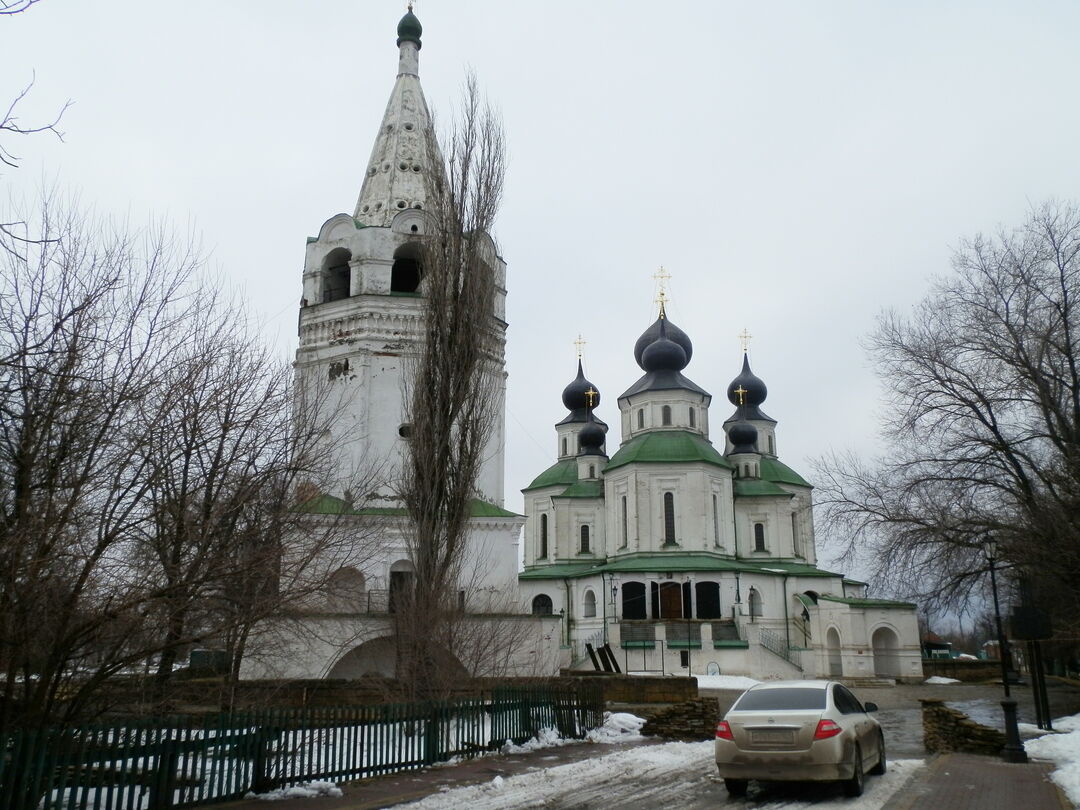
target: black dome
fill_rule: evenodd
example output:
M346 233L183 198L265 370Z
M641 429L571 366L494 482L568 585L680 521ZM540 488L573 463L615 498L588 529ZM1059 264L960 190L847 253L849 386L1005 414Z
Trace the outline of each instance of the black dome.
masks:
M730 402L739 407L747 406L755 408L765 401L768 392L765 383L751 372L748 357L745 353L741 372L729 385L727 389L727 395Z
M663 335L649 345L642 354L640 365L645 371L660 371L665 370L680 371L687 366L687 354L679 344Z
M593 384L584 377L581 362L579 358L577 376L562 392L562 401L567 410L574 411L586 408L594 409L600 405L600 394ZM594 392L590 403L587 394L590 390Z
M692 358L693 348L692 342L686 333L667 319L663 317L656 320L638 339L635 344L634 351L635 360L644 370L643 355L646 348L660 337L662 324L668 339L678 344L683 350L685 354L685 362L682 367L686 366Z
M728 430L728 437L733 446L731 453L738 453L757 452L756 445L758 434L757 429L750 423L746 421L739 421L732 425Z
M605 430L598 424L592 420L590 415L589 420L579 433L578 440L582 454L598 454L605 441Z
M399 22L397 29L398 38L396 43L399 47L403 41L411 41L421 48L422 27L418 19L410 9L402 18Z

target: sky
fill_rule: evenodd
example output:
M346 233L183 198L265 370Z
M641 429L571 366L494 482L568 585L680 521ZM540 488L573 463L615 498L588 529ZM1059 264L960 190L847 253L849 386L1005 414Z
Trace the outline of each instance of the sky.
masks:
M631 356L635 339L656 317L654 276L661 265L670 273L668 316L691 336L696 350L686 375L713 394L713 435L732 409L723 394L742 363L738 332L750 330L752 368L770 387L764 410L777 421L780 459L812 479L810 460L833 450L880 453L881 389L861 344L883 308L908 309L925 294L932 276L949 271L951 253L962 237L1019 224L1030 207L1050 197L1076 201L1080 184L1080 106L1076 102L1080 5L1073 2L702 2L680 5L633 0L521 4L486 0L418 0L414 10L424 26L419 75L437 119L449 120L468 68L503 115L510 153L506 193L495 234L508 269L507 507L521 511L520 489L555 460L561 389L575 376L575 337L583 335L586 374L603 394L598 415L618 430L616 397L641 375ZM295 350L305 239L333 214L352 211L397 68L396 27L406 5L388 0L191 0L184 2L42 0L22 14L0 18L0 99L10 99L34 78L36 86L18 110L25 125L48 119L68 99L63 143L45 134L6 143L23 161L0 175L0 194L32 194L44 183L78 191L86 203L137 222L166 216L178 230L197 229L209 254L209 271L248 302L261 329L285 358Z

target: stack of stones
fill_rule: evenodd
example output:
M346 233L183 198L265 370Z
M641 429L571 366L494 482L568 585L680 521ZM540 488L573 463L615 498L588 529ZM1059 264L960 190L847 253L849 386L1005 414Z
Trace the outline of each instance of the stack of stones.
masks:
M1005 744L1005 737L1002 732L982 725L971 720L960 711L947 707L942 700L932 699L921 699L924 734L924 745L928 753L960 752L977 754L998 755Z
M642 728L641 734L671 739L693 741L714 739L716 726L721 716L718 701L714 698L698 698L676 704L659 712L647 721Z

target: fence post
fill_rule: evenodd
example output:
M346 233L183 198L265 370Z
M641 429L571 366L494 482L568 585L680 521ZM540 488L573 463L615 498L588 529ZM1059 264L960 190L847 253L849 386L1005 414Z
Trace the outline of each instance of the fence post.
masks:
M176 749L171 734L160 741L160 748L158 754L156 771L151 789L149 800L149 810L168 810L172 807L179 753Z

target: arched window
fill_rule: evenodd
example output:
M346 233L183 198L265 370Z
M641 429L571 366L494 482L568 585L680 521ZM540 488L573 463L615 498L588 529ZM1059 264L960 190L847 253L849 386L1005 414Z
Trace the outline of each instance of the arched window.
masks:
M336 248L327 254L323 261L322 269L322 302L328 302L343 299L349 297L351 273L350 268L351 253L346 248Z
M414 243L405 244L395 252L391 273L390 291L395 292L416 293L422 276L419 247Z
M761 597L756 588L751 587L748 597L750 616L753 617L761 617L763 614L763 609Z
M546 559L548 555L548 517L545 513L540 515L539 542L539 548L538 559Z
M712 498L713 528L714 540L714 546L720 547L719 515L718 506L718 496L713 493Z
M755 545L754 550L759 552L766 551L765 536L765 527L763 523L754 523L754 541Z
M566 457L567 453L567 438L564 436L561 441L561 455Z
M796 557L804 557L801 546L801 539L799 535L797 513L793 512L791 516L792 541L793 545L793 552Z
M722 619L719 588L718 582L695 582L695 598L698 619Z
M595 466L593 465L589 465L588 470L588 477L591 479L596 477L595 474Z
M551 598L545 594L538 594L532 601L531 611L533 615L553 615L553 604Z
M594 592L591 590L586 590L583 599L583 617L590 618L596 616L596 598Z
M637 425L638 429L644 429L644 409L639 409L637 413Z
M590 553L590 528L587 524L580 527L580 543L579 552L585 554Z
M661 422L663 426L670 426L672 423L672 413L670 405L663 405L661 411Z
M689 425L692 429L696 427L696 413L694 408L690 406L689 413Z
M675 532L674 497L672 492L666 492L663 497L664 507L664 545L672 545L676 543Z
M351 613L366 612L367 608L365 596L365 579L362 573L352 567L347 567L336 570L329 578L326 585L328 607L332 612Z
M627 498L626 496L622 496L621 501L621 528L622 532L621 541L621 546L625 548L628 544L628 521Z
M399 560L391 565L389 583L388 608L390 613L395 613L402 609L411 600L413 593L413 587L414 569L412 563L407 560Z
M775 455L774 441L774 437L770 434L768 437L768 451L770 455Z
M628 620L642 620L647 618L646 588L643 582L630 581L623 584L621 589L622 601L622 618Z

